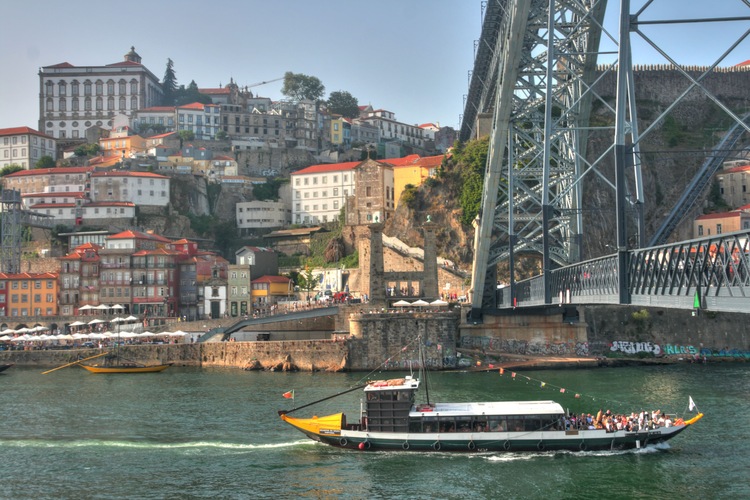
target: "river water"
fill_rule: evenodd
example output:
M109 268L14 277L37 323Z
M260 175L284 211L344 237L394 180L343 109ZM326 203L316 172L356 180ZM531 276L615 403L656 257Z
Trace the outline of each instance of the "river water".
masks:
M74 366L42 376L41 369L13 367L0 376L2 419L0 470L0 499L62 499L335 498L585 498L596 499L639 498L750 498L750 366L738 363L519 372L515 380L507 373L430 373L431 399L473 401L533 399L555 399L572 411L660 409L685 415L689 394L707 416L665 446L625 452L486 454L411 453L342 451L313 442L279 420L276 411L293 405L281 393L294 389L298 406L354 386L365 374L275 373L173 367L160 374L124 375L94 375ZM300 411L300 416L345 410L351 422L357 418L360 397L357 391ZM395 377L394 373L373 378Z

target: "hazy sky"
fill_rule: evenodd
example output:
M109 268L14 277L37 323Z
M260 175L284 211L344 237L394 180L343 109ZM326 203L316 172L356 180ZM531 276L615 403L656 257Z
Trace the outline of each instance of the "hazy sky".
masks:
M141 56L143 64L159 78L163 77L167 58L172 58L179 85L195 80L199 87L218 87L233 78L241 86L281 78L287 70L320 78L328 93L338 90L348 91L361 103L393 111L400 122L413 123L437 122L457 129L468 84L468 71L473 68L474 42L481 33L481 0L233 0L195 1L132 0L128 2L33 0L14 0L3 4L3 26L0 30L0 62L4 69L0 84L0 128L19 126L38 128L39 67L65 62L75 65L103 65L121 61L132 45ZM642 28L660 44L670 45L678 62L685 64L710 64L750 26L747 21L709 26L681 25ZM739 0L656 0L642 19L750 15L750 8ZM638 43L633 50L635 63L664 62L662 57ZM747 40L721 64L726 67L750 59L750 45ZM252 88L254 93L274 99L282 98L280 81ZM605 25L616 38L618 2L611 0ZM644 1L633 0L633 10Z

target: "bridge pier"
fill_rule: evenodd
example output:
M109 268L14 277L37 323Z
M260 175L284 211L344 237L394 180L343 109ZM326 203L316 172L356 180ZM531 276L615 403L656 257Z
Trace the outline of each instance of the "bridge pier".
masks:
M517 310L511 313L490 314L484 313L482 323L460 322L458 348L479 349L489 353L494 352L512 354L548 356L589 356L587 324L580 320L575 309L555 307L521 311ZM465 307L461 316L465 319L469 309Z

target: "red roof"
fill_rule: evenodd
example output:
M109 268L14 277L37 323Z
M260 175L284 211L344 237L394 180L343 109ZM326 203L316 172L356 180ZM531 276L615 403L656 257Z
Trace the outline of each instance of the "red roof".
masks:
M145 233L139 231L127 230L109 237L106 239L149 239L161 241L171 243L171 241L161 236L155 234Z
M292 175L309 174L352 170L363 162L357 161L355 162L350 162L331 164L323 164L313 165L292 173Z
M746 60L746 61L740 63L735 66L750 66L750 60Z
M206 105L202 103L198 102L188 104L177 107L180 109L191 109L204 110Z
M703 220L718 219L740 217L742 212L738 211L731 211L729 212L724 212L705 214L700 216L695 219L697 220Z
M53 139L53 137L49 136L29 127L22 126L24 127L14 127L10 128L0 129L0 136L20 135L25 134L35 135L46 138Z
M91 177L141 177L148 178L167 179L168 177L158 174L150 172L130 171L107 171L105 172L98 172L92 173Z
M730 168L723 171L723 173L734 173L750 171L750 164L746 165L744 165Z
M292 280L290 278L282 276L276 276L266 275L251 281L254 283L288 283Z
M47 66L44 68L74 68L75 66L70 63L66 62L61 62L63 63L54 64L56 65Z
M15 279L57 279L58 275L57 273L46 272L48 273L0 273L0 279L8 279L12 280Z
M106 65L106 67L120 67L131 66L129 67L135 66L140 67L144 66L140 63L137 63L133 61L121 61L119 62Z
M90 172L94 170L92 167L59 167L57 168L37 169L20 171L4 176L4 178L27 176L58 174L73 174Z
M165 133L156 135L146 138L149 139L156 139L163 138L177 134L174 132L167 132Z
M83 208L90 207L133 207L136 205L131 202L109 201L100 201L98 202L91 202L84 205L83 204Z

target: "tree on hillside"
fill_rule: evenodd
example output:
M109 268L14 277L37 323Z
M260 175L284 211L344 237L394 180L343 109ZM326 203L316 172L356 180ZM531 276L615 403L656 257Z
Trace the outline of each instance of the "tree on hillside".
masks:
M21 166L16 164L10 164L0 169L0 177L24 170L25 169Z
M193 131L191 130L182 130L178 131L178 136L180 140L180 148L182 148L185 141L192 141L195 139L195 135Z
M95 144L86 144L79 146L74 150L74 154L79 157L88 156L94 156L98 154L101 149L99 145L94 143Z
M347 91L333 91L329 96L327 102L328 110L332 113L341 115L346 118L357 118L359 115L359 109L358 100Z
M162 83L163 98L162 101L163 105L168 106L174 105L176 93L178 88L175 72L173 66L173 61L169 58L168 58L165 72Z
M321 81L316 77L303 74L297 74L290 72L286 72L284 76L284 84L281 91L285 96L297 101L305 99L313 101L317 101L321 99L325 92L325 88Z
M200 93L198 86L193 79L190 83L187 87L181 86L175 95L175 105L180 106L197 102L205 104L212 104L212 99L208 96Z
M43 156L36 162L35 167L36 169L53 168L56 166L55 161L50 155Z

